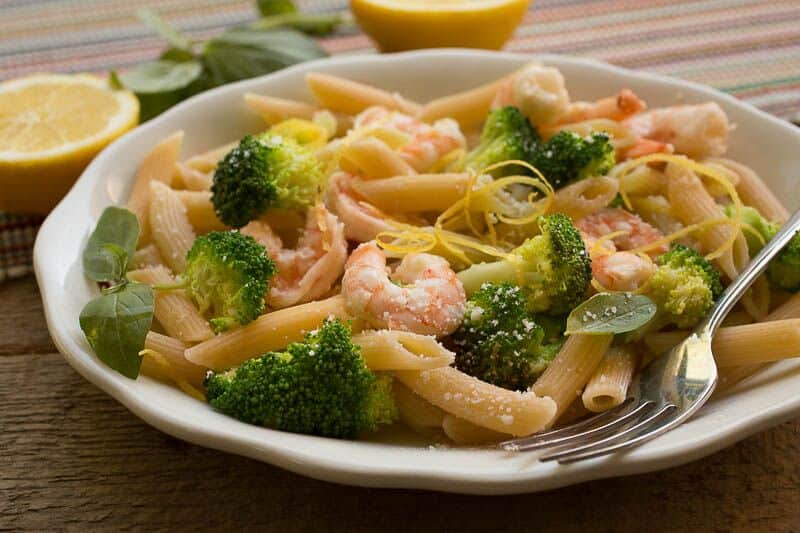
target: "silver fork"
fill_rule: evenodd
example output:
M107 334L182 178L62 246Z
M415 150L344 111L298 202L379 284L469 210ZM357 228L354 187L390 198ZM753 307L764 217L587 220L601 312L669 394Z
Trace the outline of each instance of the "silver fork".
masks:
M541 461L557 460L561 463L570 463L616 452L641 444L666 432L684 422L706 402L716 386L717 370L711 348L712 338L723 320L743 294L765 270L769 262L791 239L800 228L800 210L791 218L723 293L704 321L700 323L686 340L660 356L643 369L633 388L634 394L618 407L568 427L524 438L502 442L498 445L505 450L522 451L556 447L541 457Z

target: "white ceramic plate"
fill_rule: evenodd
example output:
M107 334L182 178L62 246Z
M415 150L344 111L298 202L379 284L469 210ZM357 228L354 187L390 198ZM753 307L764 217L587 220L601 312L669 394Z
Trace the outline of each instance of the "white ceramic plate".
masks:
M93 355L78 326L79 311L97 291L82 275L80 253L103 208L125 202L138 162L161 139L179 128L187 131L183 157L241 137L243 133L263 129L262 121L245 107L241 96L248 91L298 99L310 99L302 78L307 71L320 71L355 79L400 92L420 102L492 80L531 60L531 56L463 50L442 50L389 55L347 56L311 62L257 79L234 84L199 95L119 139L96 158L64 200L56 208L41 227L35 248L35 266L50 332L56 345L75 369L154 427L187 441L265 461L305 475L336 482L367 486L420 488L469 493L516 493L549 489L586 480L656 470L694 460L800 413L800 361L783 362L739 385L738 392L712 402L692 420L673 431L630 452L566 466L538 462L535 454L516 454L487 449L444 449L431 447L400 430L383 432L367 442L335 440L280 432L244 424L213 411L208 405L144 376L133 382L108 368ZM542 60L561 69L574 99L595 99L629 86L653 107L685 102L717 101L737 126L731 140L730 156L754 167L792 209L800 207L800 190L794 181L800 172L800 132L792 126L707 87L648 74L629 71L588 60L555 56L540 56Z

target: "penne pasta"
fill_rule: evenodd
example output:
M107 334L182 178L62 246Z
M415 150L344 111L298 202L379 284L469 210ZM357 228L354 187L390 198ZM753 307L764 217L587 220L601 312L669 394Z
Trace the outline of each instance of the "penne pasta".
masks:
M378 88L354 81L330 75L319 73L307 73L306 78L306 83L317 101L324 107L328 109L354 115L372 106L378 106L412 115L418 114L421 109L420 105L404 98L398 94L389 92Z
M432 211L442 212L464 197L469 180L469 175L465 173L447 173L443 174L428 174L406 175L377 180L363 180L355 179L351 182L352 188L371 204L384 211L391 213L410 213Z
M140 227L140 235L139 240L140 244L147 244L150 239L149 208L150 200L150 184L154 181L170 185L174 175L184 134L182 130L174 133L156 145L140 164L127 206L137 216Z
M577 334L569 336L560 351L541 376L537 379L532 389L538 395L552 398L557 406L554 421L560 416L581 393L584 387L595 372L611 343L613 336L608 334L592 335Z
M450 367L443 367L438 369L419 371L397 371L393 373L398 380L427 401L449 413L459 417L478 426L509 435L525 436L539 431L551 423L556 412L556 405L550 398L540 397L532 392L520 392L503 389L479 380Z
M800 318L790 318L735 326L721 327L715 335L712 344L712 350L718 367L747 366L800 356ZM651 333L645 337L645 344L654 353L663 353L684 340L690 332L684 331Z
M141 372L146 375L164 381L172 381L176 383L184 382L198 388L202 388L207 369L185 360L184 353L187 345L177 339L151 331L147 335L145 342L145 353L142 360Z
M249 324L234 329L187 349L185 358L194 363L215 370L224 370L238 365L247 360L269 352L284 349L289 343L301 341L306 333L317 328L329 317L337 317L343 319L350 319L341 296L336 296L325 300L312 302L267 313ZM358 324L352 324L353 331L359 330Z
M775 309L764 319L767 320L780 320L792 318L800 318L800 293L796 293Z
M662 195L666 189L667 179L664 173L647 165L641 165L620 179L619 188L631 196L643 196Z
M178 178L185 189L192 191L206 191L210 190L213 180L213 174L210 172L203 172L184 163L179 162L176 166Z
M184 271L186 264L186 256L195 239L195 233L187 215L187 210L177 192L160 182L151 182L151 199L149 209L149 216L152 233L152 238L166 264L176 273L180 273Z
M750 365L775 361L787 358L800 356L800 319L777 320L724 328L720 328L713 340L713 349L716 362L721 367Z
M711 163L727 169L739 177L736 187L743 204L755 207L767 220L781 224L789 218L789 212L783 204L752 169L744 165L726 158L707 158L704 162Z
M445 414L441 426L446 436L450 438L456 445L477 446L497 443L502 441L508 439L508 434L496 431L476 425L468 421L451 414Z
M182 190L183 191L174 191L185 207L188 220L196 234L203 234L213 231L222 231L230 228L220 221L215 212L214 206L211 201L211 191Z
M602 412L622 404L627 397L628 389L638 365L639 359L632 346L610 347L606 352L597 369L587 384L582 395L583 404L588 410L597 413Z
M154 313L155 318L164 329L168 335L186 343L200 342L212 338L214 334L205 318L199 312L193 303L185 294L183 290L175 290L163 291L155 290ZM159 265L140 270L130 271L127 276L132 280L151 285L165 285L174 284L176 280L165 266Z
M291 118L298 118L307 120L311 120L316 112L322 110L318 107L304 102L251 93L244 94L244 101L251 109L259 114L267 124L272 125Z
M566 186L556 191L549 212L566 214L575 220L596 212L605 207L616 197L619 189L619 181L607 176L600 176L587 178Z
M351 173L360 175L363 179L378 179L401 175L415 174L417 172L397 152L393 150L382 140L374 138L367 138L353 142L342 149L340 164L342 169Z
M495 97L500 87L512 77L513 73L502 78L470 90L436 99L424 105L417 117L426 122L432 122L441 118L451 118L455 120L465 129L473 128L483 123Z
M720 207L709 194L698 177L691 171L685 168L668 162L665 172L668 179L667 193L674 212L680 221L686 225L699 223L724 217ZM739 231L732 248L728 249L719 257L714 260L718 268L730 279L735 279L740 271L749 261L749 255L744 238ZM702 252L708 254L713 253L726 243L734 230L729 224L718 224L696 234L702 247Z
M397 380L393 380L392 386L395 403L398 409L400 421L416 432L424 436L431 436L437 433L441 432L443 420L445 415L444 411L426 401Z
M191 157L184 162L189 167L199 171L207 173L215 170L219 161L238 144L238 141L234 141Z
M154 244L148 244L148 245L135 251L128 268L135 270L164 264L163 260L157 248Z
M445 348L436 341L435 337L403 331L378 330L365 332L353 336L353 343L359 346L368 368L375 371L390 370L425 370L447 366L453 363L455 354Z

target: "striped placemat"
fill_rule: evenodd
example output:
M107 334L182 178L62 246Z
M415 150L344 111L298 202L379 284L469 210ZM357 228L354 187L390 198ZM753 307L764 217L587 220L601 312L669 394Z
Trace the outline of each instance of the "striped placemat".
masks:
M743 99L768 112L787 119L800 116L800 2L796 0L712 0L690 1L658 0L535 0L524 22L506 48L514 51L547 52L591 57L626 67L666 74L711 85ZM137 21L132 13L149 6L194 38L205 39L227 26L252 20L256 15L254 0L0 0L0 80L38 72L105 72L111 68L122 69L157 56L164 43ZM0 214L0 280L30 272L31 250L40 218ZM374 52L371 42L352 25L320 41L330 54ZM299 7L308 11L347 10L347 0L298 0Z

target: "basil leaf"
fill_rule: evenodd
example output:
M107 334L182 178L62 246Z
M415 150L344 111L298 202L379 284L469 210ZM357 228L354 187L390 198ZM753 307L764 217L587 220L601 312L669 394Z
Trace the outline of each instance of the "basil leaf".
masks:
M196 60L196 56L192 52L177 48L170 47L159 56L159 60L164 60L178 62L186 62Z
M297 12L297 8L291 0L257 0L257 6L259 11L262 16L269 16L284 13L292 13Z
M234 28L207 42L202 53L202 58L212 85L220 85L269 73L297 63L326 56L325 52L311 39L299 32L287 29L263 30L244 28Z
M600 293L592 297L573 309L567 320L566 334L614 334L632 331L642 326L651 320L656 312L658 306L647 296L628 293Z
M84 273L89 279L102 282L114 281L122 278L126 272L129 259L133 256L138 239L140 230L137 218L130 210L112 206L105 209L88 241L82 257Z
M132 70L115 76L119 83L136 94L140 101L141 115L142 121L147 120L157 115L181 101L205 89L202 64L195 60L183 61L159 60L141 64Z
M343 18L337 13L329 14L308 14L296 12L272 15L262 18L248 25L249 28L262 30L283 27L291 28L302 32L308 34L321 36L330 34L343 22Z
M179 49L191 53L192 49L192 41L185 35L181 33L171 26L153 11L148 9L137 10L136 15L144 24L155 31L169 43L172 48Z
M115 370L132 379L137 378L141 364L140 351L144 348L145 338L151 326L153 317L153 291L148 285L132 282L126 284L120 289L112 293L102 295L90 301L81 312L79 322L88 342L100 360Z

